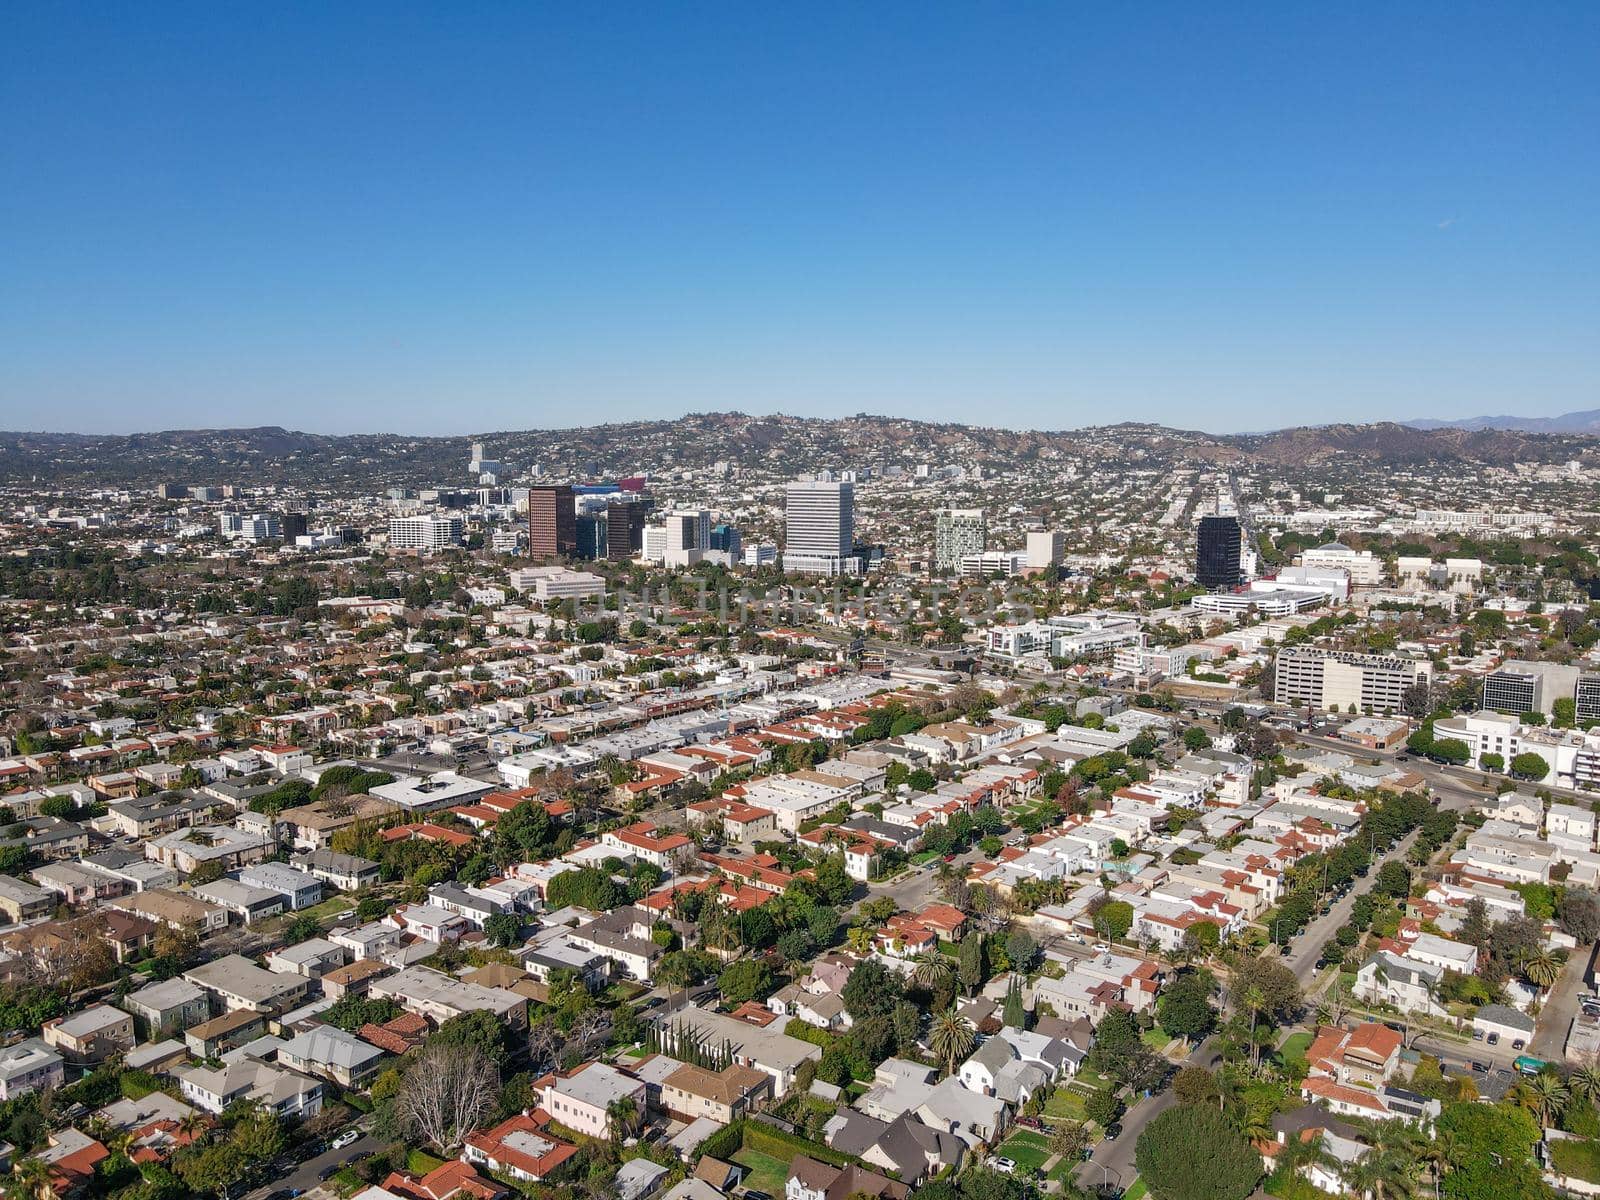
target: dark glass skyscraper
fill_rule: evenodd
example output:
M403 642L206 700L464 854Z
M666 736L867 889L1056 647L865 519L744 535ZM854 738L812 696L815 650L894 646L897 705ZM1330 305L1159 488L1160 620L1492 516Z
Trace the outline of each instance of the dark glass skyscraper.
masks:
M1202 518L1198 527L1196 571L1196 581L1206 588L1230 588L1238 586L1242 578L1242 554L1241 527L1237 518L1230 516L1212 516Z

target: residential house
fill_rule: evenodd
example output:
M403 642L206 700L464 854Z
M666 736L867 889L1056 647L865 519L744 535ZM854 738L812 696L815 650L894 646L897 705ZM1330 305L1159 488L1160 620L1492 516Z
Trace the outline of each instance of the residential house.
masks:
M354 1035L332 1026L319 1025L296 1036L278 1048L278 1061L284 1065L309 1075L319 1076L338 1084L341 1088L364 1088L377 1074L383 1055L382 1050Z
M616 1106L623 1101L631 1102L632 1112L629 1122L642 1121L646 1107L646 1084L628 1073L602 1062L588 1062L568 1073L546 1075L534 1084L540 1095L540 1106L563 1126L580 1134L599 1139L612 1137L616 1124Z
M210 1012L208 995L197 986L181 978L175 978L149 984L129 994L120 1002L127 1012L144 1023L147 1038L159 1039L207 1020Z
M547 1133L542 1126L526 1113L520 1113L487 1130L476 1131L467 1135L461 1151L462 1161L525 1182L538 1182L579 1153L578 1148Z
M71 1062L84 1065L101 1063L113 1055L126 1052L135 1045L133 1021L129 1014L107 1004L95 1004L71 1014L44 1022L41 1030L44 1041Z
M663 1080L661 1088L661 1105L675 1120L690 1121L705 1117L725 1125L749 1113L764 1108L772 1096L772 1077L762 1071L735 1063L718 1072L690 1064L683 1065Z

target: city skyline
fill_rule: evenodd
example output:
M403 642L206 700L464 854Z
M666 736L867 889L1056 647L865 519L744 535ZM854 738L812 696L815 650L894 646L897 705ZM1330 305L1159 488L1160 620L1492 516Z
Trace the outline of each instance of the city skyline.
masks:
M727 409L835 416L871 411L1013 428L1068 429L1122 418L1229 433L1335 420L1552 414L1595 407L1600 368L1592 278L1600 256L1586 216L1600 164L1592 136L1600 100L1587 59L1600 16L1589 7L1471 4L1436 16L1360 5L1337 13L1018 10L1005 15L910 9L574 14L530 7L464 19L417 7L249 15L172 6L137 14L21 6L0 59L0 141L12 166L0 230L10 285L0 297L0 428L103 432L272 425L322 432L470 433Z

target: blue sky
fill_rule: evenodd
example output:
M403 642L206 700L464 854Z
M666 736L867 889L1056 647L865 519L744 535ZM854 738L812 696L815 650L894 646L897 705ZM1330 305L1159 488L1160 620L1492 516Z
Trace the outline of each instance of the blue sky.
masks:
M1228 432L1326 421L1564 411L1600 406L1600 72L1600 4L929 4L866 4L10 4L0 50L0 428L108 431L269 423L320 431L475 432L729 409L835 415L865 411L1056 429L1136 418Z

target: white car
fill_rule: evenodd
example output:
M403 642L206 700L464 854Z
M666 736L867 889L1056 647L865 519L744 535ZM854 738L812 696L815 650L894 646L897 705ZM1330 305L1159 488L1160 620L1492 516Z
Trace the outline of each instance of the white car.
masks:
M1092 949L1096 954L1104 954L1110 952L1110 947L1107 943L1101 942L1095 944Z
M351 1129L340 1134L330 1144L330 1149L336 1150L345 1148L360 1139L361 1134L359 1130Z
M1011 1159L1004 1157L995 1157L988 1160L987 1165L993 1170L999 1173L1010 1174L1015 1171L1016 1163Z

